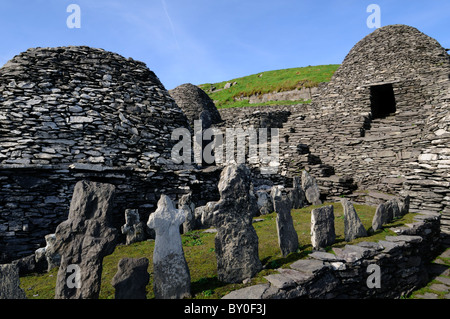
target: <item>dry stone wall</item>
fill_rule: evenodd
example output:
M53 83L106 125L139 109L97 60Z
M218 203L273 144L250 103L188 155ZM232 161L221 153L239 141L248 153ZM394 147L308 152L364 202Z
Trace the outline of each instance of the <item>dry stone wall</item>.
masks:
M334 254L321 252L315 252L309 255L307 259L301 259L291 264L289 268L279 268L277 273L266 276L268 283L247 287L230 293L223 299L293 299L297 298L308 299L399 298L406 295L424 285L428 279L427 271L425 267L426 263L433 259L439 249L440 215L436 213L425 213L416 215L414 224L405 227L394 229L398 236L388 236L383 240L376 242L363 242L353 245L347 245L343 248L334 248Z

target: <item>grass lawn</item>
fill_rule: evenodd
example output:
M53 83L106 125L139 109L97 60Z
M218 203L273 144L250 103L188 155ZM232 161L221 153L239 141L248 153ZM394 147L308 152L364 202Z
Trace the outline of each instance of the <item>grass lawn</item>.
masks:
M301 88L315 87L321 82L328 82L339 66L340 65L320 65L318 66L312 66L271 71L264 72L213 84L209 83L199 85L215 102L217 108L238 107L264 105L284 105L304 103L308 103L311 101L277 101L259 104L249 104L247 100L238 101L238 99L244 97L248 97L255 94L262 94L266 93L288 91ZM238 82L229 89L223 89L227 82ZM211 91L212 86L216 88L216 91Z
M191 287L193 298L220 298L231 291L255 284L266 282L263 277L274 272L279 267L288 267L290 263L307 256L312 250L310 239L310 211L319 205L293 210L292 215L294 223L299 239L300 247L296 253L292 253L285 258L282 257L278 246L276 226L276 213L258 217L264 220L253 224L259 238L259 256L265 268L247 284L228 284L221 282L217 279L216 262L214 247L214 233L206 233L201 230L195 231L182 235L183 246L191 277ZM113 254L104 258L103 265L103 271L100 298L107 299L114 298L114 289L111 285L111 281L117 270L117 265L120 259L126 257L133 258L146 257L150 260L149 271L151 275L150 282L147 288L147 298L154 298L153 291L152 257L154 245L154 241L150 240L126 246L122 245L117 246ZM21 278L21 286L25 291L28 299L53 299L57 273L57 269L53 269L50 273L25 276ZM384 239L386 235L396 235L388 227L397 227L412 222L413 214L409 213L368 237L356 239L352 243L364 241L376 241ZM325 203L334 206L336 237L336 243L331 247L340 247L345 245L344 238L344 229L343 210L340 203ZM355 205L358 214L366 229L370 228L376 208L371 206ZM327 250L332 250L329 246Z

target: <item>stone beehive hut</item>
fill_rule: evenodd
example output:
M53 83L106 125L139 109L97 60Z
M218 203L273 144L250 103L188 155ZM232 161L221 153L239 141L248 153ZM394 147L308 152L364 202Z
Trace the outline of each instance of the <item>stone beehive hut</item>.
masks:
M302 166L298 152L306 146L317 161L316 166L328 166L332 168L331 175L316 171L324 196L335 185L350 179L361 189L412 195L412 209L442 212L450 217L450 150L448 144L450 133L449 127L450 75L450 58L445 49L435 40L412 27L401 25L392 25L378 29L364 38L353 47L328 84L321 87L311 106L302 113L305 117L292 116L282 133L286 138L283 166L288 173L295 174Z
M187 83L188 84L183 84L169 91L170 95L173 97L177 104L183 111L188 119L190 126L194 128L194 121L198 120L202 120L203 128L208 128L213 124L217 124L222 121L220 114L210 97L201 89L193 84Z
M74 185L80 178L117 184L119 194L116 221L117 226L124 222L123 213L126 208L138 208L141 213L148 215L159 198L159 193L175 194L184 188L190 177L176 175L176 168L170 160L172 147L171 134L176 127L189 127L186 117L167 92L157 77L142 62L126 59L117 54L87 47L32 48L16 56L0 69L0 262L32 252L43 241L44 235L53 232L58 224L66 218Z

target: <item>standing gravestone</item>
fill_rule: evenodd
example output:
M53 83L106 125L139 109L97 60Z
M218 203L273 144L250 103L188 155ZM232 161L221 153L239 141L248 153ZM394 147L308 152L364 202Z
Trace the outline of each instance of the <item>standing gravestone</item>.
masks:
M296 252L299 244L298 237L297 233L294 227L293 220L291 215L292 203L288 195L283 193L280 187L273 187L271 197L272 195L275 210L277 214L276 222L277 228L278 241L281 252L283 257L287 256L289 253Z
M126 209L125 214L126 223L122 226L121 230L122 234L126 235L126 244L129 245L136 242L145 241L145 229L143 224L141 223L139 214L137 209Z
M391 222L395 218L401 217L401 211L399 207L398 201L396 199L392 199L378 206L372 221L372 230L375 231L382 228L382 226Z
M374 216L372 220L372 229L373 231L377 231L379 229L386 223L387 219L387 207L386 203L381 203L377 208Z
M410 203L410 197L408 194L400 204L400 208L399 206L400 211L400 215L403 216L409 213Z
M19 270L17 266L12 264L4 264L0 266L0 299L26 299L25 293L20 287Z
M313 205L318 205L322 204L321 200L320 199L320 191L318 187L314 178L308 172L304 170L302 173L302 187L305 194L306 200Z
M388 213L392 216L391 221L394 219L399 218L401 217L400 204L398 200L399 199L394 198L388 201L388 211L391 213Z
M225 167L221 174L218 188L220 195L220 199L215 205L210 219L213 226L217 227L217 234L215 238L215 248L217 263L218 280L229 283L238 283L244 280L252 277L260 271L262 267L258 252L258 237L255 230L252 225L253 216L256 216L258 208L255 197L251 193L251 182L249 169L243 164L239 165L232 164Z
M196 229L197 224L196 226L195 209L195 205L192 201L192 193L190 193L182 196L179 201L178 206L179 204L179 209L183 210L184 213L186 217L185 223L184 221L183 225L183 233L186 233L195 229Z
M55 235L54 251L61 255L61 263L58 273L55 291L55 299L95 299L99 296L101 280L103 258L114 251L118 235L117 230L110 226L110 222L115 191L115 185L86 181L80 181L75 186L67 220L58 225Z
M111 283L115 290L115 299L146 299L146 287L149 282L150 276L147 270L149 265L149 260L146 258L122 258L118 264L118 270L113 278Z
M272 199L267 190L261 189L255 191L255 194L257 198L257 203L260 215L264 215L269 214L273 212L274 210L273 203Z
M155 230L156 236L153 256L154 288L155 298L160 299L180 299L190 297L191 282L189 269L183 251L180 230L180 226L185 221L186 217L183 211L175 208L173 201L167 195L161 195L156 211L150 215L147 226Z
M311 242L314 250L319 250L333 244L335 242L336 234L335 236L334 215L334 209L332 205L319 208L313 209L311 213Z
M200 221L201 228L205 228L213 226L212 220L213 214L214 211L217 204L217 202L211 201L213 202L209 202L204 206L197 207L195 210L195 218Z
M60 266L61 258L60 254L54 252L54 248L56 241L56 234L49 234L45 236L46 246L35 251L35 259L36 263L41 263L45 262L47 265L47 273L52 269Z
M344 198L340 200L343 207L344 215L344 225L345 241L351 241L356 238L363 237L367 237L367 232L362 223L354 207L350 201Z
M303 190L301 185L301 181L300 177L296 176L294 177L293 178L293 188L290 190L289 195L292 203L292 207L293 209L297 209L302 208L306 199L305 194Z

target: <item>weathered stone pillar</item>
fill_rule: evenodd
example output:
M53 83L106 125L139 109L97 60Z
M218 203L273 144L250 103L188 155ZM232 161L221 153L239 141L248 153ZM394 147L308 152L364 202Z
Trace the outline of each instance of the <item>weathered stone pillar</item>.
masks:
M55 299L95 299L99 296L101 280L103 258L113 252L116 246L117 232L115 228L110 227L110 221L115 191L115 185L84 181L80 181L75 186L70 208L68 219L57 226L55 236L54 251L61 255L61 261L55 291Z
M155 230L156 234L155 245L153 256L154 276L154 289L155 297L161 299L180 299L190 297L190 274L188 266L184 256L180 232L180 226L185 221L186 217L182 210L176 209L172 200L167 195L161 195L157 210L150 215L147 226Z

